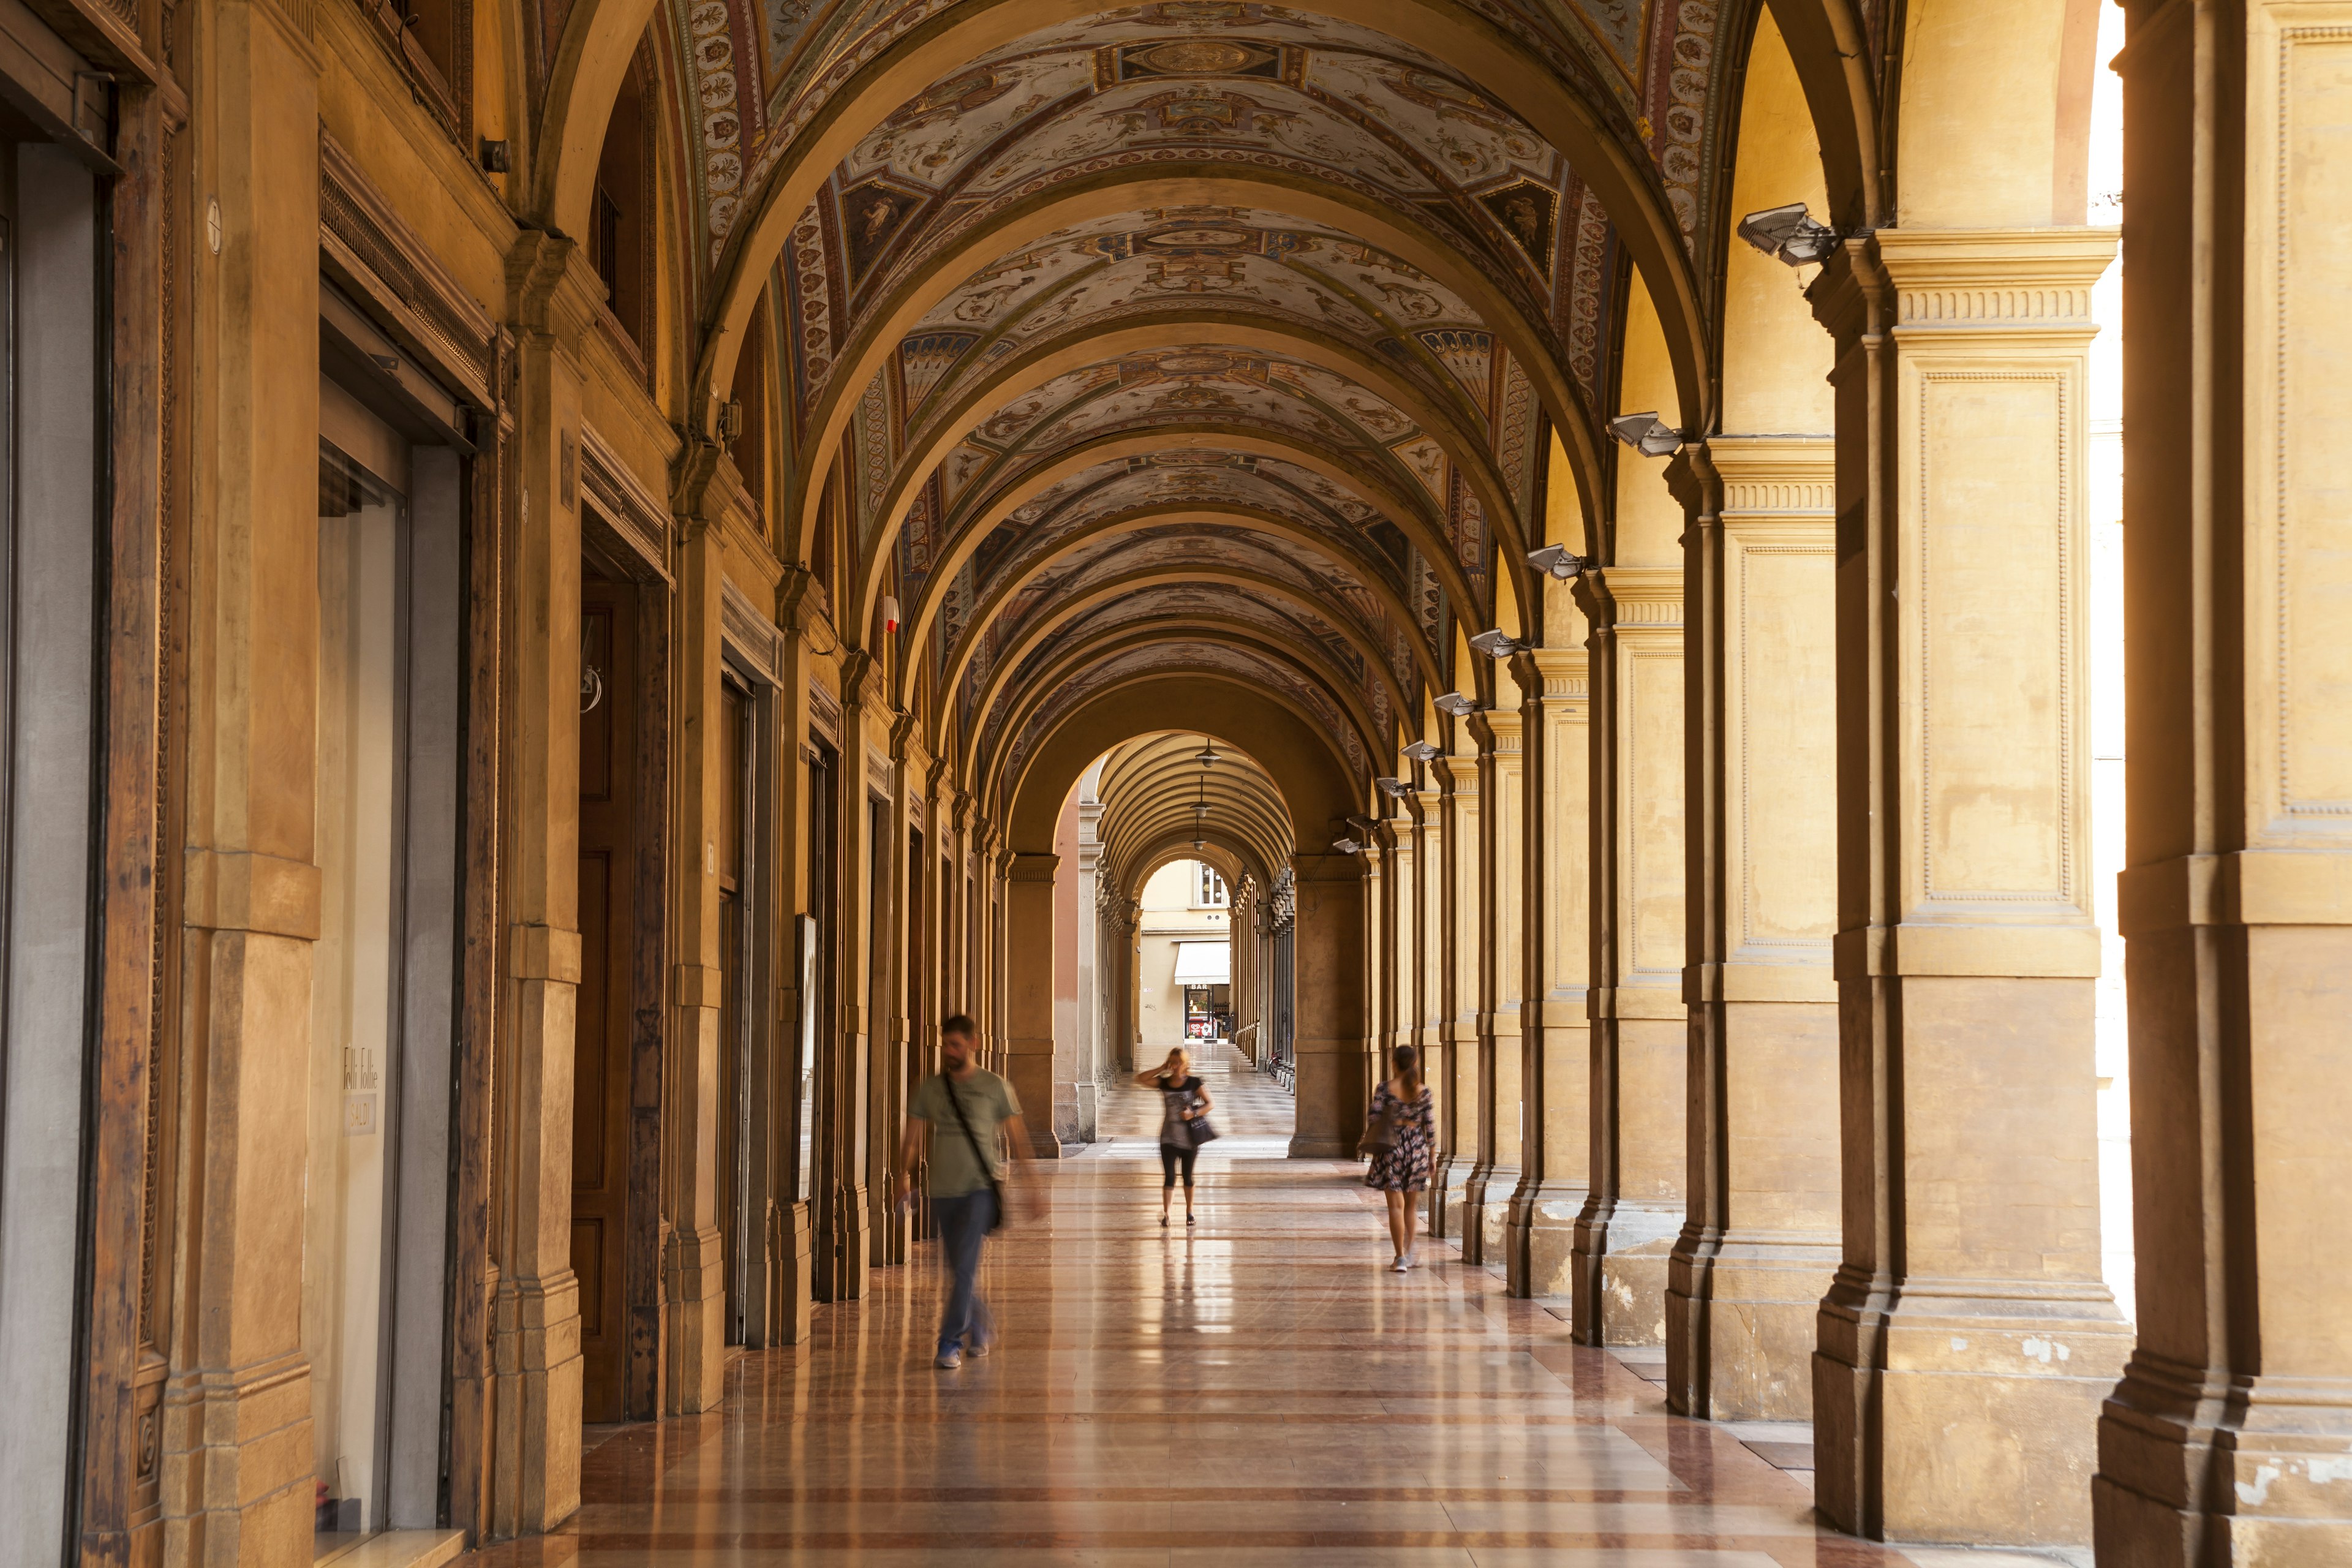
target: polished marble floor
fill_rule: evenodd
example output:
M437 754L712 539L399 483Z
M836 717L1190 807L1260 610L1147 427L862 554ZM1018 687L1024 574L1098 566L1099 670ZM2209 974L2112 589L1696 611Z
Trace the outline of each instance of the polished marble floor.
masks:
M1542 1304L1507 1300L1500 1280L1438 1245L1410 1275L1391 1274L1379 1204L1350 1165L1273 1159L1288 1111L1278 1093L1235 1058L1219 1062L1231 1151L1201 1164L1201 1224L1160 1229L1149 1096L1123 1090L1102 1109L1103 1144L1042 1169L1046 1213L1011 1226L992 1242L982 1279L1003 1335L997 1353L949 1373L930 1365L941 1279L932 1258L878 1274L865 1301L818 1308L811 1344L740 1359L722 1412L612 1432L585 1458L583 1511L557 1535L476 1554L482 1564L737 1563L1207 1566L1460 1564L1460 1568L1753 1568L1912 1563L1905 1555L1827 1532L1812 1523L1809 1476L1780 1468L1729 1429L1673 1418L1636 1363L1568 1343L1568 1325Z

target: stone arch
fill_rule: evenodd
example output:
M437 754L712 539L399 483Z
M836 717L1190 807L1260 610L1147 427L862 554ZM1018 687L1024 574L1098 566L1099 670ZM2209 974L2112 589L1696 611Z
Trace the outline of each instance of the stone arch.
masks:
M1382 27L1475 80L1565 156L1600 196L1634 264L1665 304L1683 424L1705 429L1712 411L1705 374L1706 333L1695 271L1654 170L1631 146L1630 127L1613 124L1529 47L1467 10L1426 0L1393 0L1394 24ZM790 153L770 175L751 215L730 237L723 280L713 304L690 417L698 429L708 424L717 389L728 384L754 295L744 280L765 272L781 252L790 226L826 177L867 132L936 80L971 60L1055 25L1095 14L1100 0L962 0L921 21L851 73L795 130ZM1338 0L1312 0L1292 9L1344 21L1363 21L1362 7Z
M1513 561L1525 551L1516 509L1486 445L1462 426L1456 412L1431 402L1423 390L1373 355L1348 341L1265 316L1227 319L1220 312L1180 311L1160 321L1129 319L1114 331L1047 340L1007 357L928 426L919 447L900 456L880 510L881 525L864 547L844 626L850 635L871 623L883 589L892 546L919 486L986 414L1068 372L1130 353L1188 346L1253 348L1300 361L1349 379L1412 416L1423 431L1439 443L1470 481L1496 539L1497 562ZM1486 605L1461 582L1458 602L1484 616L1507 601L1516 614L1527 575L1508 568L1497 572L1494 601ZM1434 498L1416 497L1410 508L1398 507L1391 521L1418 516L1422 529L1444 524L1430 515ZM1423 532L1415 543L1432 560L1455 561L1442 534ZM1205 423L1178 427L1205 433L1216 428ZM1347 482L1363 489L1363 476L1351 473Z
M551 62L531 153L527 211L559 232L579 239L585 236L599 159L608 120L635 52L659 8L657 0L581 0L568 15ZM751 299L746 296L742 316L748 321Z
M1021 756L1013 741L1032 721L1066 698L1066 686L1096 667L1139 649L1174 647L1181 651L1227 647L1257 661L1264 669L1288 675L1337 705L1339 723L1351 726L1368 755L1378 755L1383 744L1361 702L1336 670L1294 647L1271 646L1262 641L1263 628L1237 623L1206 627L1214 636L1203 637L1198 620L1168 617L1148 620L1119 628L1119 635L1101 647L1069 651L1035 673L1026 691L1003 704L1004 724L992 725L992 710L976 713L966 767L971 781L965 787L992 805L1014 794L1035 755ZM1323 737L1349 775L1360 773L1336 738L1323 735L1327 721L1290 693L1269 689L1265 695L1289 713L1286 723ZM1234 679L1230 674L1206 664L1173 667L1200 679ZM1370 793L1367 774L1347 792L1354 802ZM1006 744L991 750L984 742L992 730L1008 738ZM1148 677L1140 673L1114 681L1114 689L1134 685Z
M975 640L1010 596L1082 546L1175 520L1213 521L1230 517L1252 528L1308 549L1353 571L1400 626L1412 626L1411 609L1379 574L1366 570L1360 561L1329 554L1328 542L1285 518L1262 510L1211 508L1176 503L1107 515L1073 531L1047 552L1032 559L1017 574L992 586L989 596L976 606L963 636L947 651L939 686L935 726L943 721L946 704L976 651ZM1408 635L1416 664L1433 688L1444 679L1444 673L1421 637ZM918 647L935 603L908 622ZM936 574L926 589L927 599L936 601Z
M1055 483L1113 458L1193 449L1206 444L1225 451L1279 459L1360 492L1367 500L1381 505L1391 521L1414 517L1413 502L1383 484L1348 470L1319 452L1284 436L1214 425L1113 435L1085 442L1027 472L991 500L971 523L949 541L935 561L930 581L944 585L991 531L1006 521L1023 504ZM1440 584L1457 605L1475 602L1450 552L1424 530L1406 529ZM907 630L919 639L937 613L937 599L927 595L922 622L908 621Z
M1381 650L1364 638L1350 618L1338 615L1286 584L1260 574L1230 570L1171 567L1126 573L1062 601L1022 630L1016 641L1003 649L975 710L985 716L1019 673L1024 658L1047 643L1066 626L1102 605L1155 587L1213 584L1248 590L1307 612L1325 621L1346 640L1375 672L1400 716L1410 710L1412 697L1389 668ZM1244 625L1211 618L1186 623L1202 629Z
M1528 319L1505 291L1433 231L1401 211L1379 207L1339 187L1308 188L1276 172L1212 164L1156 164L1117 170L1071 183L997 214L877 306L856 331L813 406L804 441L809 451L830 453L847 426L857 397L906 332L974 271L1032 240L1133 207L1139 187L1149 186L1155 198L1249 206L1351 230L1434 278L1465 300L1532 376L1547 415L1566 443L1573 480L1589 506L1599 501L1601 467L1592 413L1582 392L1563 373L1548 327ZM822 475L813 473L793 501L792 537L801 538L813 522ZM722 287L759 287L756 283L737 284L731 272Z

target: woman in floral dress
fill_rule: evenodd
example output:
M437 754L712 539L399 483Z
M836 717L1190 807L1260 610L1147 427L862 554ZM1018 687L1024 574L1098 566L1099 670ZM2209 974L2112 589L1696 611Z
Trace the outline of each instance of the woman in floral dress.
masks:
M1365 1184L1386 1194L1391 1235L1395 1252L1391 1269L1402 1273L1411 1269L1419 1207L1412 1197L1426 1189L1433 1163L1433 1094L1422 1082L1415 1048L1401 1045L1393 1053L1396 1076L1378 1086L1367 1112L1368 1141L1375 1143ZM1379 1147L1371 1133L1384 1122L1391 1136L1385 1148Z

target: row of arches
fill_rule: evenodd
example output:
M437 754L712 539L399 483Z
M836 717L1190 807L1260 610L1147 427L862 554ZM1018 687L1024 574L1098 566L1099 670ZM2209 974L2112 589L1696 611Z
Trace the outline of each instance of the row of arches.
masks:
M1826 1517L1873 1538L2095 1545L2119 1563L2326 1553L2346 1404L2324 1239L2341 909L2336 533L2312 449L2332 450L2332 26L2173 0L2126 5L2129 949L2140 1320L2126 1323L2099 1278L2089 1006L2100 959L2085 753L2086 349L2118 234L2085 223L2101 14L2094 0L1150 0L1146 5L591 0L401 15L277 1L149 9L81 40L110 97L109 495L125 496L109 582L109 822L141 823L91 896L117 1019L93 1050L89 1212L136 1215L75 1256L93 1327L75 1524L100 1554L299 1556L305 1517L507 1537L557 1527L579 1507L583 1415L650 1420L710 1409L735 1350L782 1350L921 1239L891 1202L899 1121L946 1015L971 1012L1049 1157L1080 1131L1074 974L1089 945L1108 983L1141 879L1179 856L1223 873L1250 926L1262 1060L1297 1097L1296 1155L1340 1158L1394 1047L1422 1051L1442 1106L1432 1225L1596 1343L1664 1342L1677 1414L1813 1419ZM366 1426L303 1222L371 1108L315 995L357 930L412 989L383 1033L391 1083L385 1300L446 1301L443 1333L376 1348L383 1484L347 1482L324 1433ZM438 934L411 942L406 904L348 881L329 712L343 622L319 552L380 521L415 678L385 678L382 734L446 809L402 830ZM1741 237L1742 218L1801 207L1799 248Z

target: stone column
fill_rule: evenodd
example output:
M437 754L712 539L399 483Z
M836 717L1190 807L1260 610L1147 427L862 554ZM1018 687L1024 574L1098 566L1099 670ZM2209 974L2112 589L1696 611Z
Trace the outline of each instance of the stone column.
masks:
M1366 1036L1356 1089L1368 1108L1374 1085L1384 1076L1388 1043L1397 1016L1398 980L1396 969L1397 824L1384 816L1372 830L1363 858L1367 862L1366 916Z
M1465 1187L1461 1234L1465 1262L1485 1265L1504 1261L1503 1237L1511 1196L1518 1185L1520 1049L1518 1007L1522 979L1519 950L1523 769L1521 722L1513 682L1498 671L1497 690L1509 708L1479 714L1472 727L1481 737L1481 796L1478 847L1480 898L1476 952L1477 993L1475 1063L1477 1159Z
M187 1152L191 1183L204 1201L185 1217L179 1342L163 1409L161 1481L166 1549L177 1562L226 1564L302 1561L311 1549L311 1379L302 1343L301 1294L311 1020L311 950L321 924L314 817L318 637L318 52L305 27L274 5L233 0L209 9L193 142L207 149L206 185L194 206L219 201L221 252L197 269L200 354L194 369L188 749L183 951L188 982Z
M2352 1183L2352 527L2342 501L2349 254L2336 233L2347 200L2347 6L2258 3L2196 14L2194 26L2133 0L2124 63L2130 221L2124 271L2128 847L2118 899L2129 998L2138 1346L2102 1415L2093 1496L2099 1560L2150 1565L2341 1562L2352 1550L2352 1282L2344 1198Z
M1414 961L1418 972L1415 1009L1412 1016L1412 1040L1420 1053L1423 1077L1437 1096L1441 1135L1448 1090L1442 1074L1444 1064L1446 963L1451 951L1444 931L1448 875L1444 844L1445 797L1436 764L1415 763L1416 792L1412 796L1414 861L1419 869L1414 883ZM1446 1155L1441 1136L1424 1203L1423 1226L1432 1237L1444 1236Z
M1102 1053L1100 955L1100 844L1095 828L1103 808L1090 789L1081 788L1078 800L1079 822L1077 871L1076 1031L1076 1070L1075 1079L1076 1142L1095 1142Z
M1005 890L1004 951L1008 960L1005 1011L1007 1033L1003 1071L1020 1100L1034 1156L1045 1159L1059 1158L1060 1147L1054 1127L1055 1089L1055 911L1058 855L1025 852L1013 858Z
M1384 962L1391 968L1393 998L1383 1037L1386 1050L1372 1067L1375 1081L1388 1076L1395 1047L1411 1044L1418 1048L1419 1022L1422 1016L1421 990L1418 837L1418 799L1409 795L1396 801L1397 814L1390 825L1394 845L1391 857L1392 894L1390 906L1391 938Z
M1336 1159L1353 1153L1366 1110L1360 1090L1365 1035L1364 912L1367 892L1363 858L1328 854L1295 856L1291 865L1295 875L1296 1127L1288 1155L1297 1159Z
M1669 1406L1683 1415L1746 1419L1809 1419L1815 1316L1839 1258L1838 1023L1830 951L1835 919L1834 442L1827 437L1718 437L1685 454L1678 477L1692 518L1686 534L1689 661L1688 1049L1688 1215L1672 1258L1667 1299Z
M1684 1124L1687 1016L1682 994L1684 941L1684 733L1683 575L1679 567L1612 567L1579 578L1579 593L1591 624L1592 721L1591 1190L1578 1224L1571 1264L1576 1338L1586 1344L1663 1343L1667 1260L1684 1217Z
M1442 795L1444 888L1441 901L1441 1026L1433 1044L1430 1081L1436 1089L1437 1150L1432 1180L1431 1236L1457 1237L1468 1258L1472 1234L1462 1225L1465 1193L1477 1159L1477 1038L1479 879L1479 746L1465 722L1450 723L1455 750L1432 765Z
M1836 343L1840 556L1838 588L1839 934L1843 1259L1820 1312L1814 1387L1819 1506L1841 1528L1875 1537L1976 1542L2071 1542L2088 1539L2094 1419L2131 1342L2101 1278L2093 1058L2093 987L2099 938L2091 915L2084 648L2084 395L2092 286L2114 253L2112 231L1890 230L1844 243L1810 291Z
M1511 1198L1504 1254L1510 1294L1524 1297L1570 1296L1574 1225L1589 1194L1590 1061L1585 894L1589 852L1588 654L1579 647L1530 649L1517 658L1524 767L1522 932L1517 958L1524 975L1519 1011L1521 1177ZM1547 592L1565 597L1565 586Z

